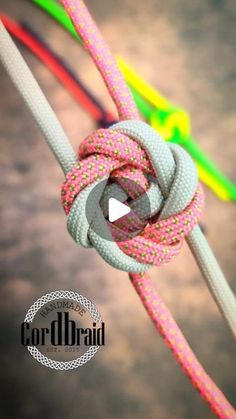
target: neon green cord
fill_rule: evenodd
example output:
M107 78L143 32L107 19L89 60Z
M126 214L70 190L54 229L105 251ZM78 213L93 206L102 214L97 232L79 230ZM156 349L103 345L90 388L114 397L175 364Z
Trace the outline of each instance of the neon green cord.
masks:
M174 106L164 97L141 78L136 73L122 58L118 57L118 64L131 90L139 110L142 115L166 140L180 144L188 151L195 161L198 169L199 176L204 183L220 198L227 201L231 200L236 201L236 185L231 182L214 164L205 154L198 145L191 135L191 129L189 117L183 109ZM82 43L63 7L58 4L55 0L33 0L33 2L42 8L71 34L78 41Z

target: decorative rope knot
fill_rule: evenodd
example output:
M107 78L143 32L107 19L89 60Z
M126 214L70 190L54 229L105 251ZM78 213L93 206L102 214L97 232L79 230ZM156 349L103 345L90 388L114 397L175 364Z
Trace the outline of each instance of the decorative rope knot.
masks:
M199 220L204 202L204 197L202 189L198 181L196 169L189 155L178 145L164 142L162 138L148 125L141 121L129 120L114 124L111 128L96 130L86 138L79 147L78 164L67 174L66 179L62 186L62 203L65 211L68 216L67 226L70 233L76 242L85 247L95 247L100 255L110 264L117 269L134 272L143 272L153 265L158 266L169 261L179 253L184 237L189 233ZM109 198L114 195L119 201L127 202L131 209L130 213L113 223L107 220L107 206ZM86 210L86 204L91 193L94 194Z

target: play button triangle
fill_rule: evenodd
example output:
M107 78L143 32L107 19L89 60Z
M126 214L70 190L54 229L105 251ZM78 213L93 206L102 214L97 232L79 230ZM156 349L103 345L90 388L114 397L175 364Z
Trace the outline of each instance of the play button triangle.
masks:
M116 199L114 198L110 198L108 204L108 218L110 222L113 222L117 220L127 214L131 211L130 207L122 203Z

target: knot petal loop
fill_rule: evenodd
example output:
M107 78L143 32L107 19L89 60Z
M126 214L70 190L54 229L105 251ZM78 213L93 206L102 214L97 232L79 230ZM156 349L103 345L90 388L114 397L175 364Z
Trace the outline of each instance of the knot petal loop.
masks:
M101 129L88 136L79 147L79 162L68 174L62 188L62 201L64 209L68 217L68 230L76 242L85 247L95 247L100 255L112 266L125 271L138 272L143 272L153 265L158 266L169 261L179 253L185 236L189 233L199 220L204 202L204 197L202 189L198 182L196 169L189 155L178 145L164 142L162 138L148 125L142 121L130 120L117 123L107 129ZM105 209L109 198L113 193L119 201L128 202L132 210L130 214L114 223L109 223ZM89 223L86 214L86 202L92 190L94 191L90 214L91 221ZM98 234L99 229L106 231L107 240ZM139 234L134 237L131 233L138 228ZM149 206L144 198L144 192L148 200Z

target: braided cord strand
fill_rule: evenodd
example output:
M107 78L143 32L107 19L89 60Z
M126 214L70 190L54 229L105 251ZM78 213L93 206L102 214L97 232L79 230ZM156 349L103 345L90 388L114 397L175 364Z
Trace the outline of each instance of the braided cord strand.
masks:
M231 406L222 393L212 381L195 357L188 344L172 317L171 314L158 295L147 273L130 273L130 278L135 289L139 295L149 315L150 316L169 347L173 352L175 357L182 368L188 376L201 395L208 403L214 412L221 418L236 418L235 409ZM129 92L115 63L107 46L100 34L90 15L82 1L70 0L61 0L77 31L84 41L86 47L99 70L118 109L119 116L127 120L137 116L134 102L130 99ZM192 233L191 241L195 244L194 233ZM223 312L225 303L227 307L227 301L223 300ZM231 327L233 322L231 318L229 322ZM133 106L134 112L131 112ZM219 288L217 283L216 288ZM226 289L228 289L227 282Z
M19 91L25 102L31 112L39 127L43 133L47 143L58 161L64 173L67 173L76 163L77 159L74 151L62 127L55 114L41 90L31 71L5 29L3 24L0 20L0 58L3 64L16 87Z
M145 273L143 274L130 274L131 281L135 289L139 295L146 310L153 322L157 330L171 350L173 355L185 373L190 379L193 385L199 392L204 400L210 405L213 412L220 418L235 418L236 416L235 411L226 399L223 394L209 376L197 359L171 314L171 313L162 300L154 288L149 276Z
M193 254L197 255L196 258L199 262L199 268L203 271L203 275L207 278L207 283L212 294L218 304L223 316L224 316L234 334L235 325L234 327L234 319L236 318L235 307L235 300L234 296L232 292L225 282L223 275L218 266L215 262L214 257L204 237L199 230L199 228L195 228L194 234L190 233L187 240L189 245L193 250ZM20 36L24 34L24 30L17 26L12 23L10 29L18 29ZM8 24L8 20L3 16L2 16L4 24ZM26 42L31 34L26 34L28 38L26 36ZM107 74L107 70L102 73ZM217 278L217 281L214 281L214 278ZM45 58L45 53L42 57ZM41 52L40 48L38 52ZM227 304L224 303L227 301ZM209 262L211 259L211 263Z
M20 92L35 118L44 134L46 139L54 154L61 165L64 172L66 173L72 169L77 161L75 154L69 142L56 117L42 93L32 74L7 33L4 27L0 23L0 57L17 88ZM188 345L184 337L180 335L180 340L179 345L175 346L175 340L172 339L173 334L169 329L161 317L161 313L158 313L155 309L156 304L150 298L150 294L161 301L147 275L131 274L134 287L144 302L148 303L150 317L156 320L155 322L168 345L178 355L177 359L183 369L188 366L185 357L188 352ZM206 375L206 383L202 378L201 373L195 377L192 370L187 368L189 377L194 385L208 402L215 413L222 418L236 418L235 411L217 387L212 390L212 380ZM120 101L122 104L122 114L124 120L125 106L127 102L127 94ZM143 280L148 288L140 286ZM136 117L132 111L128 118ZM171 316L172 324L177 327ZM182 359L180 354L182 347ZM64 2L75 4L74 2Z
M107 125L116 119L114 116L105 110L97 100L82 83L60 56L53 51L30 26L25 24L22 26L4 14L0 12L0 18L8 32L21 42L25 46L38 58L44 63L47 67L67 89L76 100L98 123L102 122Z
M186 240L196 260L200 270L213 297L223 317L231 330L234 337L236 338L236 303L235 296L227 282L223 273L206 239L199 226L195 226L193 230L187 235Z
M65 7L74 24L76 30L80 35L83 41L84 46L90 54L97 68L100 72L109 92L115 103L117 108L120 120L127 119L139 119L139 115L131 93L128 88L123 77L116 64L115 59L103 38L85 5L82 1L70 1L66 2L60 1Z
M139 119L137 109L126 84L107 45L103 39L98 29L82 0L61 0L61 1L72 21L77 32L81 37L96 66L100 72L105 83L117 107L118 112L121 119ZM192 251L196 261L201 271L209 289L229 327L235 338L236 336L236 299L217 262L206 240L199 227L196 226L186 239ZM158 179L165 188L165 179Z

